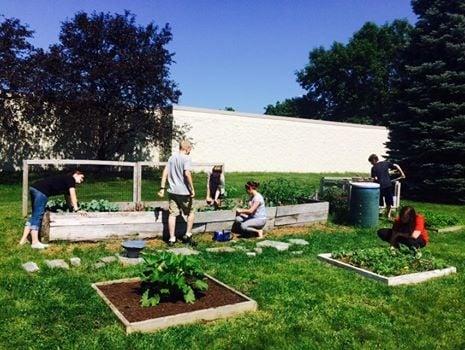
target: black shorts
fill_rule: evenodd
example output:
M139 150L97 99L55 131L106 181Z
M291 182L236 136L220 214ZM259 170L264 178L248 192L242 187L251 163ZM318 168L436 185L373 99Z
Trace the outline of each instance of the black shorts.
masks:
M394 202L393 204L394 189L393 186L389 186L391 187L381 188L380 191L379 205L382 206L383 206L385 202L386 206L393 206ZM383 203L383 199L384 197L384 201Z

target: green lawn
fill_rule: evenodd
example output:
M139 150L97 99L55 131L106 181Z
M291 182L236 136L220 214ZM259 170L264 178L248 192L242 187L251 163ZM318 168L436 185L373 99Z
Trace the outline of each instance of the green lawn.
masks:
M23 220L20 213L21 185L14 181L0 183L0 250L0 349L347 349L356 348L375 349L465 349L465 276L465 231L447 234L431 234L430 250L438 257L457 267L458 274L412 286L388 287L349 272L332 267L316 260L317 254L339 248L370 247L384 245L375 236L374 230L365 230L333 225L296 230L292 229L285 237L282 231L272 233L271 237L282 240L292 237L304 238L310 242L302 255L293 255L289 252L279 253L268 249L253 259L239 253L221 255L204 252L205 248L214 245L206 235L200 239L199 250L204 251L198 257L208 273L250 296L258 302L260 311L232 319L172 328L152 334L137 334L126 336L114 315L89 285L93 282L136 276L139 267L123 268L116 264L97 270L91 267L97 258L119 252L119 242L92 244L54 244L52 249L42 252L16 246L22 230ZM83 261L83 266L65 271L48 270L44 265L44 258L67 258L78 255ZM408 202L418 208L460 215L464 220L465 211L463 206ZM227 175L228 183L241 189L245 181L252 178L261 181L277 174L238 174ZM307 185L317 185L322 174L291 174ZM39 273L29 276L19 266L29 260L37 262L42 269ZM78 193L90 195L84 184ZM153 247L164 247L159 241L149 243ZM107 184L112 191L119 183ZM243 245L252 246L255 242L248 240ZM196 193L203 197L199 186Z

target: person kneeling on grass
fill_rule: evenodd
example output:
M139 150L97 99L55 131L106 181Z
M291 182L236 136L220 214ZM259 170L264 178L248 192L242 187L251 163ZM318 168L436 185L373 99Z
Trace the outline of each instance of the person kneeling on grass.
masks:
M405 206L400 211L399 217L396 218L394 223L392 229L380 229L377 233L381 239L390 243L394 247L398 248L400 243L412 248L422 248L428 243L429 239L428 233L425 227L425 220L423 216L416 213L414 208L409 206Z
M30 218L26 224L22 237L19 243L21 245L27 244L29 235L31 235L31 247L34 249L44 249L49 245L39 242L39 233L48 200L49 197L64 194L68 204L75 212L79 210L77 197L75 189L76 184L82 183L84 179L84 174L77 170L76 170L68 174L53 176L33 183L30 188L30 194L32 205L32 213Z
M235 227L240 226L240 233L253 234L257 235L258 238L262 238L264 236L263 232L263 228L266 223L266 211L264 199L263 197L257 190L259 186L259 183L253 181L249 181L245 186L246 191L250 195L249 208L245 209L236 209L237 216L235 220Z

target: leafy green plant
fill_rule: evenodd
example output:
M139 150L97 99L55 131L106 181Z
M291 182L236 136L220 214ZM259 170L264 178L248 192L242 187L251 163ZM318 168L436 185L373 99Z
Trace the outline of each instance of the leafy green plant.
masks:
M101 199L99 200L92 200L89 202L80 202L79 207L83 210L90 212L115 212L120 210L117 204L109 202L108 200ZM71 210L65 200L59 199L50 199L47 203L46 209L52 212L67 212Z
M92 200L89 202L85 202L79 203L79 207L83 210L91 212L115 212L119 210L118 204L112 203L107 200L99 199L101 200Z
M442 260L434 258L428 249L417 250L413 250L401 245L399 249L384 247L379 247L363 249L359 249L352 251L347 251L341 250L332 252L332 257L341 261L348 263L357 267L363 268L385 276L393 276L444 268L447 266Z
M319 196L320 200L329 201L329 212L332 217L334 222L339 223L343 223L348 221L349 208L348 193L340 187L334 186L324 188L322 192Z
M459 224L460 220L458 216L454 214L449 213L447 214L435 212L428 210L423 210L422 212L425 217L425 223L428 228L441 228L449 226L453 226Z
M141 273L142 287L144 290L141 300L141 305L145 307L157 305L163 297L175 297L182 296L186 303L192 303L196 300L195 291L206 291L208 287L205 276L197 261L193 257L173 254L168 252L161 252L159 253L143 253L143 269Z
M46 210L53 212L66 212L70 210L70 209L66 201L62 199L58 199L52 198L54 199L49 199L46 206Z
M302 185L302 184L294 180L281 177L267 181L261 186L260 191L268 205L271 206L298 204L306 203L310 200L314 190L312 187Z

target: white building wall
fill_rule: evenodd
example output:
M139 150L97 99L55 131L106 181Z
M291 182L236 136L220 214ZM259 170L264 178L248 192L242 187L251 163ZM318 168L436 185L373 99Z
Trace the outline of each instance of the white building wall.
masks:
M258 115L178 106L173 106L174 123L179 125L188 124L191 128L187 135L194 141L194 148L191 154L193 162L212 162L225 163L227 171L305 172L368 172L370 168L367 158L372 153L380 155L386 154L385 142L388 138L388 130L384 127L294 118Z

